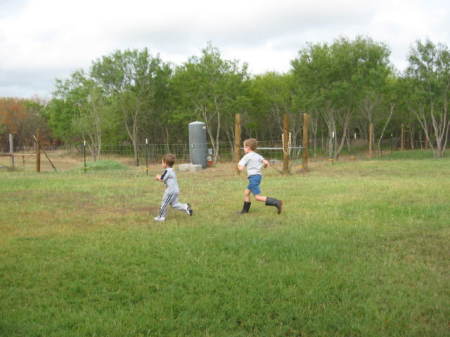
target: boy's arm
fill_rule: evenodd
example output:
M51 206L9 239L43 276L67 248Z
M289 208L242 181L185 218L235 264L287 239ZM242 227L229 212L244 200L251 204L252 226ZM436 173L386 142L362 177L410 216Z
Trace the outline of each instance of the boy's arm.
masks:
M243 156L239 162L238 162L237 166L239 171L243 171L247 163L245 156L244 157Z
M167 170L165 170L162 175L157 175L155 176L155 180L163 182L161 181L164 181L164 179L167 173Z
M247 157L245 154L238 163L238 165L237 166L239 171L243 171L248 162Z
M266 168L270 166L270 162L268 160L264 159L263 160L264 168Z

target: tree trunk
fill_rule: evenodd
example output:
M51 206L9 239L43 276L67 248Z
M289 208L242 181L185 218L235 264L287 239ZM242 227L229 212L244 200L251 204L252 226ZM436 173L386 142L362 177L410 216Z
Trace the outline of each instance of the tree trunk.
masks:
M435 115L433 105L430 108L431 123L432 122L431 126L432 134L434 138L434 143L430 136L429 127L426 114L424 108L420 108L419 110L414 110L414 114L415 113L421 127L425 134L426 140L430 147L433 151L434 156L438 158L443 157L445 152L450 124L448 120L448 112L445 107L442 114L438 120Z
M347 135L346 140L347 150L349 154L351 151L351 140L350 142L351 136L349 135Z
M221 121L220 111L217 111L217 121L216 140L216 150L214 153L214 162L218 162L217 161L219 157L220 145L220 138L219 140L220 135Z
M101 155L102 137L101 122L100 113L99 109L94 106L94 110L95 130L95 135L97 147L97 157L99 160Z
M316 157L317 153L317 145L318 139L317 141L318 125L318 118L313 116L316 114L313 114L311 120L311 129L313 137L313 156Z
M133 145L134 155L136 166L139 166L138 147L137 126L137 118L133 118L133 137L132 141Z
M349 111L347 111L344 116L343 129L342 137L341 138L338 149L336 150L334 158L335 159L337 160L342 150L345 143L345 139L347 136L349 123L350 123L351 112ZM336 140L338 139L336 134Z
M206 125L208 137L209 137L214 155L213 159L215 163L217 160L218 154L218 150L217 146L216 141L217 138L213 135L212 131L211 122L209 118L208 119L208 114L207 110L205 106L199 106L197 109L201 111L201 113Z
M369 158L372 158L373 152L372 154L373 149L374 137L374 129L373 124L371 121L369 124L369 135L368 139L369 151Z
M449 122L447 120L447 112L445 111L438 120L435 116L433 106L431 106L431 110L432 124L434 131L436 146L435 156L440 158L443 157L445 150L444 143L446 144L448 133Z
M325 123L326 123L328 131L328 142L327 147L328 155L330 159L335 159L335 146L337 134L336 129L336 124L335 113L333 109L329 108L323 115Z
M384 134L385 131L390 121L393 114L394 108L395 108L395 104L390 104L390 113L385 123L381 132L380 137L378 141L378 149L380 156L381 154L381 144Z
M409 127L410 132L409 137L410 143L410 147L413 151L415 148L415 143L414 145L415 141L414 139L415 137L415 131L413 126L410 122Z
M168 127L166 127L164 128L165 134L165 140L166 152L169 153L170 153L170 136L169 132Z

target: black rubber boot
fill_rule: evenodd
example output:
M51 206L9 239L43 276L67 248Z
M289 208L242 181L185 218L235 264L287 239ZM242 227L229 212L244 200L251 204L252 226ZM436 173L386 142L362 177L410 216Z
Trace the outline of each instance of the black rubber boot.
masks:
M273 206L277 208L277 214L280 214L282 210L283 202L280 200L274 198L268 197L267 196L266 202L266 206Z
M251 202L244 202L243 207L240 213L241 214L243 214L248 213L251 205Z

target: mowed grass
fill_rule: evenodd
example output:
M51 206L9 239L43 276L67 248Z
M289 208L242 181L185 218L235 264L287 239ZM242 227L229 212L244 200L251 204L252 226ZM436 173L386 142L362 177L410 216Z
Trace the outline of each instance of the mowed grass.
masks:
M162 185L151 178L161 170L153 165L148 178L143 170L72 171L56 173L0 172L0 336L334 336L448 336L450 311L449 279L450 197L450 158L439 160L379 160L330 163L324 162L311 163L311 173L282 176L272 169L266 170L262 185L263 193L286 201L283 214L276 216L275 209L253 201L250 214L241 217L235 213L242 207L242 192L247 180L233 174L231 166L224 165L196 173L178 173L182 201L191 203L195 211L193 218L171 209L166 223L153 223L163 191Z

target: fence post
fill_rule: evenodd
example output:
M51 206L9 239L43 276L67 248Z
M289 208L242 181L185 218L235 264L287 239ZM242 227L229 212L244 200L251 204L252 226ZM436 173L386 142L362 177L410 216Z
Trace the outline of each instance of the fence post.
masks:
M15 167L14 148L13 138L13 134L10 133L9 136L9 150L11 158L11 165L14 170Z
M85 174L87 170L86 159L86 140L83 140L83 154L84 168L84 172Z
M308 150L309 144L309 126L310 116L304 112L303 117L303 142L302 146L303 146L302 158L303 166L303 170L307 171L308 169L308 164L309 154Z
M235 114L235 125L234 146L234 150L233 161L235 164L235 170L237 174L241 174L238 168L237 167L237 163L239 162L240 156L241 136L241 123L240 114L238 113L239 114Z
M149 160L148 155L148 138L146 138L145 141L146 146L145 150L146 158L146 174L148 177L149 172L148 165L148 158Z
M287 113L285 113L283 117L283 173L288 175L289 171L289 145L288 141L289 137L289 117Z
M37 129L36 134L36 172L40 172L41 170L41 162L40 145L40 129Z
M374 135L373 133L374 131L373 127L373 123L369 123L369 158L372 158L373 154L373 143Z

